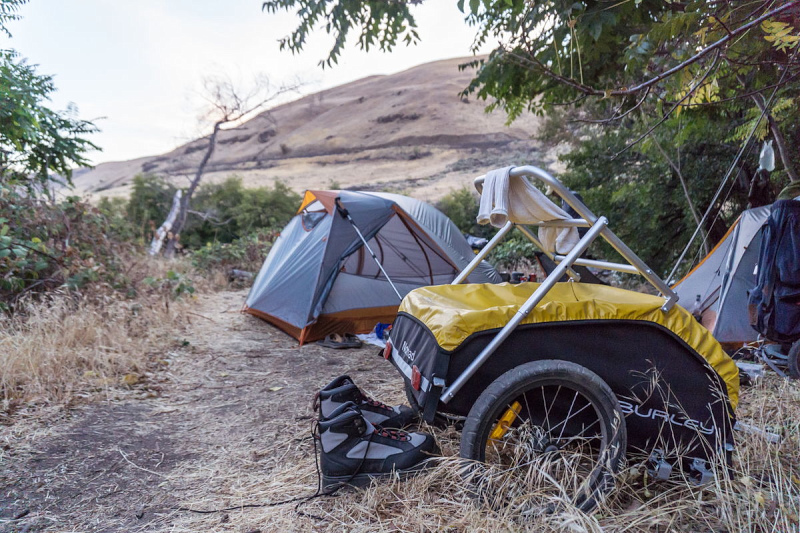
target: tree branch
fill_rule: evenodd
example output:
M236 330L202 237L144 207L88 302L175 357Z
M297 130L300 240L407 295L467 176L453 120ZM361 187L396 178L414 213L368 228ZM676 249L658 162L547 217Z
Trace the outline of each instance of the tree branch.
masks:
M785 168L789 176L791 182L797 182L799 179L786 146L786 142L775 119L766 107L765 99L761 93L751 94L751 98L762 114L767 120L773 138L778 149L778 153ZM742 85L745 86L745 81L741 75L736 75Z
M615 115L611 117L604 119L594 120L576 119L571 122L581 122L593 124L605 124L623 119L632 112L639 108L644 102L649 95L651 89L649 86L645 91L644 96L630 109L621 115Z
M558 74L544 64L534 56L524 57L516 53L508 51L505 52L508 56L527 64L532 64L545 75L586 95L607 97L616 96L625 96L637 93L654 85L675 74L681 70L693 64L711 52L717 50L729 41L765 20L799 5L800 0L794 0L765 13L753 20L733 30L730 30L728 34L681 63L646 81L633 86L614 90L607 89L601 90L581 83L571 78Z
M614 159L645 138L649 135L659 126L687 99L699 88L715 68L719 59L720 55L718 50L711 65L698 83L693 87L673 106L652 126L643 134L626 146L611 158Z
M656 137L651 134L650 137L656 147L679 178L687 203L696 225L699 226L701 222L689 192L688 187L680 169L678 167L665 151L658 141ZM707 241L705 234L702 243L704 254L708 255L709 251Z

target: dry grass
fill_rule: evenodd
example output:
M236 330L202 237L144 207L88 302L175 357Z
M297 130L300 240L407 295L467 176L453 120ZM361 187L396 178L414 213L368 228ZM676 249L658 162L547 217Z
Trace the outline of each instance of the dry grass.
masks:
M317 480L313 442L309 437L312 393L338 374L349 373L369 395L392 404L405 402L399 376L371 349L338 352L311 345L298 349L295 342L265 323L238 312L244 292L202 294L188 315L185 334L191 345L176 352L165 372L164 394L155 398L109 403L108 407L82 406L74 422L37 438L20 435L8 438L16 462L25 457L23 450L54 450L50 463L27 462L16 468L8 460L9 480L21 486L20 494L8 499L17 511L29 507L32 513L19 522L20 527L41 524L42 531L159 531L181 533L201 531L262 532L283 531L426 532L579 531L648 532L800 532L800 384L769 376L757 386L743 389L738 415L741 421L782 434L782 442L773 445L758 435L739 434L730 472L720 468L717 481L699 488L682 481L656 482L646 476L642 467L630 463L617 480L617 489L590 515L562 504L555 513L524 517L511 507L491 509L474 498L465 485L458 456L460 433L454 429L420 428L435 435L443 454L425 474L405 480L382 480L363 490L346 489L331 497L314 498L295 511L295 503L272 506L268 504L315 493ZM114 381L125 375L103 347L142 343L127 330L114 329L102 340L78 346L85 353L103 353ZM151 323L165 316L162 342L172 342L175 333L159 299ZM84 366L73 367L72 394L87 386ZM178 511L177 507L210 510L251 504L267 505L206 514ZM47 499L33 481L26 481L30 471L49 482ZM141 520L132 515L141 504L146 512ZM552 491L541 491L540 498L558 498ZM114 338L113 331L126 332L125 341ZM109 307L124 310L123 302L112 302Z
M683 481L653 482L639 465L630 465L617 479L617 490L589 515L558 501L560 512L523 518L513 508L491 509L477 501L466 489L461 474L462 462L457 458L460 434L453 429L422 428L435 434L445 457L435 460L436 466L424 474L404 481L394 480L375 482L366 490L345 490L333 497L315 498L302 506L298 515L294 504L233 511L211 515L185 513L170 517L175 533L211 529L241 531L397 531L420 532L437 531L466 532L532 531L699 532L769 531L782 532L800 531L800 386L770 378L758 386L745 390L738 417L758 427L767 427L782 434L782 443L772 445L758 435L739 435L731 469L720 468L717 481L700 488ZM182 502L193 509L210 509L254 503L274 502L310 493L317 481L312 455L314 451L311 440L302 440L295 427L258 452L270 460L259 462L235 453L235 443L193 472L175 471L170 478L177 485L196 488L180 494ZM370 391L381 397L400 399L395 387ZM554 498L552 491L537 496Z
M172 342L183 319L184 301L174 301L166 289L151 286L143 282L146 277L158 278L166 276L167 270L186 271L186 266L180 262L168 262L140 257L133 259L128 275L136 289L136 297L131 298L100 287L87 294L79 294L60 291L35 301L21 302L14 317L0 315L0 417L9 416L23 405L27 406L69 402L115 386L130 386L137 382L148 361Z

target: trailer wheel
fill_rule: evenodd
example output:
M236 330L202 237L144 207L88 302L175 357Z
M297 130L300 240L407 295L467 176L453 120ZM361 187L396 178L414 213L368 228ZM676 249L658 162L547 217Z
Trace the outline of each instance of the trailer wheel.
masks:
M789 351L787 358L787 362L789 374L790 377L794 379L800 379L800 340L794 343Z
M573 505L584 511L589 511L595 507L598 497L613 488L613 478L624 460L627 441L626 425L616 397L608 385L595 373L580 365L568 361L544 360L525 364L508 371L488 386L474 404L467 418L462 435L460 456L470 461L464 467L464 475L476 495L494 507L512 508L513 512L528 515L554 511L566 505Z

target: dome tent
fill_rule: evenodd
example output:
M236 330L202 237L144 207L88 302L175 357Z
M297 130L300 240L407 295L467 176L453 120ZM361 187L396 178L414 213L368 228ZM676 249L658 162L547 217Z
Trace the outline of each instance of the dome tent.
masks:
M757 339L758 333L750 324L748 309L748 293L756 284L755 272L762 238L762 228L769 218L772 206L768 205L744 211L713 250L692 270L672 287L679 296L682 306L701 316L702 323L720 343L731 345L750 342Z
M244 311L272 323L299 340L301 344L323 338L331 333L361 333L370 331L377 322L393 322L401 297L417 287L450 283L475 255L456 226L442 213L424 202L396 194L348 191L307 191L297 214L286 226L272 248L253 284L245 303ZM500 281L499 274L484 261L470 276L468 282L491 283Z

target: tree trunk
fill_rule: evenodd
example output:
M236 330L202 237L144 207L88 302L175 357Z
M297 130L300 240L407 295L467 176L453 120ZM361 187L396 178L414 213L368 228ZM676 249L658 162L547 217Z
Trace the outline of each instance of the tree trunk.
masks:
M767 118L769 127L780 158L783 165L787 172L791 182L795 182L800 181L800 178L797 173L792 162L786 143L777 123L773 117L766 109L766 103L762 94L758 93L750 96L760 111ZM746 85L741 75L737 75L737 78L744 88Z
M151 242L149 250L149 255L159 255L165 239L171 232L179 212L182 204L182 199L183 191L179 189L175 193L170 211L166 219L158 229Z
M173 257L177 249L181 232L185 224L191 199L194 192L199 185L204 173L206 167L215 149L217 135L222 125L227 120L219 120L214 124L214 128L209 140L209 145L190 185L181 199L180 204L180 208L168 239L164 253L165 257Z

